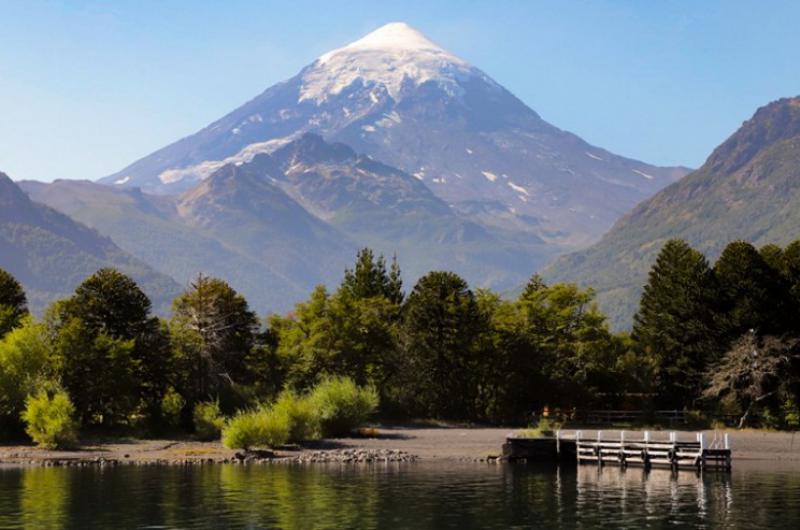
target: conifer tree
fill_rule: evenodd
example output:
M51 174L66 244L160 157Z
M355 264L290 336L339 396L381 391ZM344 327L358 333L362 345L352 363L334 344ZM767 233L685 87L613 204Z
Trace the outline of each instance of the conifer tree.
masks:
M644 361L652 363L656 374L655 388L659 395L660 405L679 408L689 405L699 396L703 386L703 375L708 365L716 360L725 347L718 344L714 315L715 296L716 292L714 276L705 257L681 240L670 240L665 244L649 274L648 282L644 288L638 312L635 316L632 337L639 345L645 357Z
M26 296L22 287L12 275L4 270L0 268L0 339L12 329L19 326L24 316L28 314L27 303Z
M405 306L401 340L406 363L407 388L418 411L434 416L448 418L471 418L476 416L477 386L474 381L481 373L481 335L487 330L488 324L465 280L451 272L434 271L420 278L408 297Z
M723 305L720 320L720 324L726 335L725 350L734 341L752 329L759 335L782 335L790 324L786 319L791 317L792 302L789 293L789 289L780 272L772 268L764 258L750 243L743 241L734 241L725 248L715 265L714 272L719 286L720 300Z

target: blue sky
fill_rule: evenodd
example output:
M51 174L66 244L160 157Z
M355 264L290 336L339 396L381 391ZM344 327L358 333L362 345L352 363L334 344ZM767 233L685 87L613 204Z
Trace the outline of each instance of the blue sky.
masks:
M389 21L406 21L436 42L482 69L553 124L576 133L595 145L652 163L696 166L760 106L778 97L800 95L800 2L790 1L517 1L333 1L110 1L0 0L0 169L16 179L99 178L164 145L198 130L273 84L290 77L323 52L345 44Z

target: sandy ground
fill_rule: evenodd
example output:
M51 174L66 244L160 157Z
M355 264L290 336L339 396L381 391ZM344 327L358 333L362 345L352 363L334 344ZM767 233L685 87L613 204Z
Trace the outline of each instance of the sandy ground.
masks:
M276 457L297 457L304 451L338 451L348 449L385 450L398 450L417 456L420 461L444 461L472 460L500 454L505 437L517 430L510 428L477 428L379 425L369 431L372 437L329 439L294 448L285 448L276 452ZM45 464L57 461L62 464L72 462L94 462L100 459L137 463L178 463L188 461L205 461L224 462L235 458L236 451L227 450L218 442L203 442L179 440L145 440L117 441L100 443L88 440L80 451L45 451L29 445L0 445L0 464ZM792 461L800 464L800 436L793 433L750 431L729 431L734 462L744 460ZM693 439L694 433L678 432L679 439ZM642 435L638 432L626 431L626 438L631 440ZM618 430L604 430L604 437L617 437ZM667 431L652 433L653 438L667 439ZM596 431L586 430L581 432L586 437L596 437ZM706 432L707 440L713 439L714 432ZM567 431L568 437L573 431ZM717 435L721 440L721 431Z

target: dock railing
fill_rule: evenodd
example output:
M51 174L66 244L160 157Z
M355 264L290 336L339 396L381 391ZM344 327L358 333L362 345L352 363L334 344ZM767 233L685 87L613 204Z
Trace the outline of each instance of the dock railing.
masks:
M631 465L646 467L667 467L675 469L689 467L700 469L713 468L731 469L731 453L727 432L719 439L715 436L710 445L707 442L705 433L695 433L695 441L679 440L676 432L670 432L667 440L653 440L649 431L645 431L641 439L627 439L624 431L619 431L617 438L608 436L602 430L597 432L595 438L585 437L582 431L575 431L576 454L578 463L595 463L599 465L614 464L624 467ZM557 431L557 445L564 433Z

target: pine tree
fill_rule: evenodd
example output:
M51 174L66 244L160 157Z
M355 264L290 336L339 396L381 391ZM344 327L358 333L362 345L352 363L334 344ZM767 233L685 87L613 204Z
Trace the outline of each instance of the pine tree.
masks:
M800 307L800 240L796 240L787 246L783 254L783 268L782 273L788 285L790 293L794 301L795 307ZM800 329L796 329L800 326L800 322L798 322L794 333L800 333Z
M779 271L774 269L751 244L743 241L734 241L727 246L715 264L714 271L718 283L722 308L720 323L726 334L726 348L734 341L752 329L759 335L782 335L790 324L787 320L793 317L791 309L792 303L788 287Z
M397 305L402 305L404 298L402 276L399 264L396 255L394 255L392 261L389 274L389 280L385 294L389 301Z
M653 364L657 375L656 386L661 406L681 408L692 404L703 389L703 375L708 365L716 360L725 347L718 344L714 309L716 288L713 274L705 257L681 240L670 240L665 244L649 274L648 282L644 288L639 310L635 316L632 336L642 350L646 361Z
M12 275L4 270L0 268L0 339L12 329L19 326L24 316L28 314L27 303L26 297L23 288Z
M481 337L488 327L488 322L479 309L474 295L464 280L454 273L434 271L422 276L409 295L405 305L402 332L403 353L407 364L404 374L407 378L406 389L417 410L436 417L451 418L474 418L477 414L476 408L478 389L475 379L481 375Z
M403 301L401 272L396 257L393 258L390 270L387 274L386 261L383 255L375 256L372 250L368 248L364 248L358 252L354 269L346 269L342 283L339 290L359 299L363 299L381 296L398 305Z

